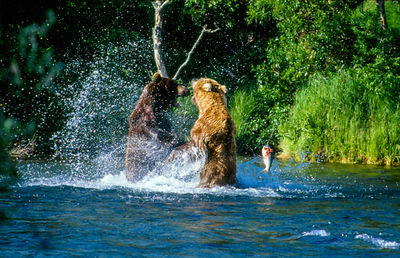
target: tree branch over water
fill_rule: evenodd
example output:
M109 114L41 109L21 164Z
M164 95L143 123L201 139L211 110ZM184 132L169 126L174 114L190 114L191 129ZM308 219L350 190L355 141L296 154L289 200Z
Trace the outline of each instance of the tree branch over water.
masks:
M163 19L162 10L169 2L169 0L163 1L156 1L152 3L155 11L155 24L153 30L153 41L154 57L158 71L162 77L169 77L167 71L163 55L162 44L162 27ZM207 25L205 25L202 30L199 36L192 47L188 54L186 59L182 65L178 69L173 78L175 81L179 75L182 70L188 63L192 54L202 38L205 32L209 33L213 33L219 30L219 28L213 30L207 29Z
M202 30L198 38L189 52L185 61L178 69L176 73L173 78L175 80L176 80L184 66L186 66L189 61L191 56L195 49L198 45L203 36L203 35L205 32L209 33L213 33L219 30L219 28L215 29L216 30L211 30L207 29L207 25L205 25Z

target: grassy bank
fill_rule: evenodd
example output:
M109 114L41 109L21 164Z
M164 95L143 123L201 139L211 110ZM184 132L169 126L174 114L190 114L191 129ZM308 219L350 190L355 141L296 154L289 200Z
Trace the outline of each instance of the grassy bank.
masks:
M281 147L284 155L288 155L300 159L305 157L310 160L318 160L378 164L395 165L400 163L400 100L398 92L399 83L380 88L385 90L377 91L378 87L370 88L365 82L365 77L360 77L354 72L340 72L328 78L316 76L311 79L307 88L298 92L292 109L288 121L279 128L282 136Z

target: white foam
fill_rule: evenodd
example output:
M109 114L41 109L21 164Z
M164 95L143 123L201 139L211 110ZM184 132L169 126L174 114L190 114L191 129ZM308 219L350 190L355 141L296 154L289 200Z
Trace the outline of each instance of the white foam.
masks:
M162 163L137 182L133 183L127 180L122 165L124 160L120 157L115 155L115 150L110 154L106 153L90 162L66 163L29 164L21 166L22 178L25 180L19 184L23 187L28 186L48 186L52 187L63 186L68 186L84 188L90 188L102 190L107 189L122 188L126 191L134 193L137 192L155 192L185 194L206 194L236 196L268 197L277 198L293 193L295 195L306 193L312 189L304 189L301 184L294 182L289 183L281 181L279 171L268 173L262 172L260 165L254 163L257 159L248 162L238 163L238 186L215 187L210 189L197 188L200 181L200 171L205 159L199 158L194 161L186 157L182 157L179 162L166 165Z
M360 239L371 243L380 248L394 249L398 249L400 247L400 243L398 243L395 241L389 241L378 238L376 238L364 233L365 234L359 234L355 236L355 239Z
M119 186L128 187L132 185L126 178L124 171L121 171L120 174L115 175L113 174L108 174L99 180L100 184L106 186Z
M262 188L238 188L231 186L216 187L209 189L198 188L199 178L190 181L184 180L178 177L162 175L148 175L140 181L135 183L132 183L127 180L123 171L118 175L106 175L99 180L98 184L89 184L84 187L92 187L104 189L105 188L111 188L116 186L125 187L134 191L156 192L171 193L184 194L188 193L193 194L202 194L229 195L233 196L240 195L260 197L264 196L269 197L282 197L275 190L266 187Z
M273 197L277 198L282 196L274 189L267 187L261 187L257 188L251 187L243 188L239 188L232 186L215 187L210 189L198 188L199 180L200 182L199 175L191 177L181 178L179 172L173 172L178 175L152 173L143 178L141 181L133 183L128 181L125 175L125 171L121 171L117 174L107 174L96 179L89 179L79 178L72 176L59 176L32 178L25 182L19 185L20 187L39 186L47 186L51 187L66 186L76 187L90 189L96 189L101 190L117 188L123 188L129 192L156 192L182 194L208 194L217 195L240 196L265 197Z
M330 233L325 230L321 229L317 230L313 230L309 232L304 232L303 231L302 236L318 236L325 237L330 236Z

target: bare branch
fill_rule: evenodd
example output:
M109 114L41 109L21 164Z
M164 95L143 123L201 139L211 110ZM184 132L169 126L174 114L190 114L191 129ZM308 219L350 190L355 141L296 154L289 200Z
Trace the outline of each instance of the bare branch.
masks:
M184 66L186 66L188 63L192 54L202 38L204 33L206 32L209 33L213 33L219 30L219 28L215 29L216 30L211 30L207 29L207 25L205 25L202 30L199 36L193 46L189 52L185 61L178 69L176 73L173 78L175 80L176 80Z
M153 43L154 57L158 72L159 72L162 77L169 77L167 71L163 55L162 46L162 23L163 19L162 14L162 9L168 4L170 0L163 1L159 0L152 3L155 11L155 24L153 30ZM205 32L209 33L213 33L219 30L219 28L212 30L207 29L207 25L205 25L202 30L198 38L189 52L185 61L179 68L173 78L175 81L179 75L181 71L188 63L192 54L202 38Z
M162 4L161 9L165 7L163 6L166 6L168 4L169 0L167 0Z

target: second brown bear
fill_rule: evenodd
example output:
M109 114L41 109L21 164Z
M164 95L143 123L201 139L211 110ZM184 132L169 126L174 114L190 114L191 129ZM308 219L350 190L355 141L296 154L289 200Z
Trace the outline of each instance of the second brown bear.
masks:
M189 95L189 91L185 87L180 85L175 80L161 77L158 72L153 76L153 80L149 84L145 86L142 94L139 99L135 108L129 118L129 132L126 155L126 178L131 182L136 182L142 179L148 173L154 169L157 163L161 163L168 154L171 147L178 145L178 137L173 130L167 115L172 106L177 105L177 97L181 96L183 97Z
M226 87L212 79L206 78L197 79L192 81L193 95L192 101L199 108L199 115L191 131L191 140L173 151L167 161L179 160L185 153L195 157L200 153L204 153L206 157L205 163L201 170L199 187L203 187L207 188L216 186L233 185L236 183L236 150L235 135L236 131L234 122L230 115L227 107L226 92Z

